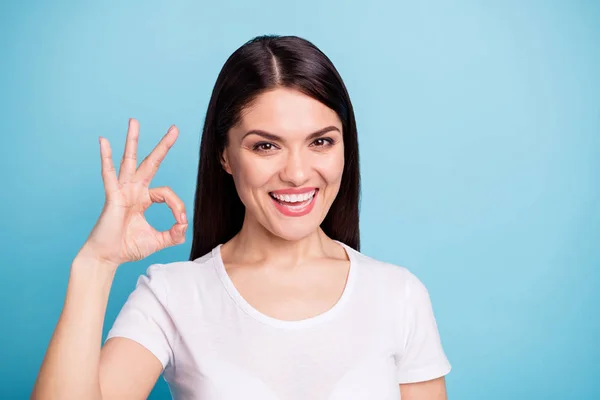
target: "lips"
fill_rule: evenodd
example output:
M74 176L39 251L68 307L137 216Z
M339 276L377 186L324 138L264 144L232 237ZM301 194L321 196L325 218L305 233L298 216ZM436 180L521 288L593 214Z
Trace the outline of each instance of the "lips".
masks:
M295 217L307 215L313 209L319 190L316 188L302 189L289 189L271 192L269 193L271 200L279 212L286 216L290 216Z
M288 195L297 194L295 195L307 193L314 191L318 189L317 187L307 187L303 188L293 188L278 190L270 192L270 194L281 195Z

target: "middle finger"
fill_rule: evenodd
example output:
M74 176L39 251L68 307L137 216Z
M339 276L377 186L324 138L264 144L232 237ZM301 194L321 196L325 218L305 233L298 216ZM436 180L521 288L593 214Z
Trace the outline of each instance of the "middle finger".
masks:
M130 118L126 141L126 144L119 172L119 182L129 181L130 179L135 173L137 165L137 147L139 135L139 122L132 118Z

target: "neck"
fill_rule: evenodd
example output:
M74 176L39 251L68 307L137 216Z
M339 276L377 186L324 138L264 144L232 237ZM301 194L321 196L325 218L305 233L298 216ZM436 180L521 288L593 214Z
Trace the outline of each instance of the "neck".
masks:
M288 240L274 234L269 231L257 221L245 218L242 228L232 239L223 245L221 250L223 259L236 264L253 264L257 263L271 265L285 265L291 267L297 266L314 259L331 257L345 259L345 252L341 247L325 234L323 230L319 227L312 233L298 240Z

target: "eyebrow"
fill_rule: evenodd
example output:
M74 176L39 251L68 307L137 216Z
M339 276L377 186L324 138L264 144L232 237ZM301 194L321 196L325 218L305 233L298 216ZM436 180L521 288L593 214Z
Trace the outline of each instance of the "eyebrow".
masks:
M243 141L247 136L254 134L262 137L268 140L277 141L284 141L284 139L277 135L261 130L249 130L242 138ZM308 135L307 140L314 139L321 136L326 133L332 131L337 131L341 133L337 127L333 126L328 126L323 128Z

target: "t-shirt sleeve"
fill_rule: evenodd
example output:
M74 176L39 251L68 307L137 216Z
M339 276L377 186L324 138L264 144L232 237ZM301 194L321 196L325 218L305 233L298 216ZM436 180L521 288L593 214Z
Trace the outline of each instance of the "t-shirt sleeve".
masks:
M444 376L450 372L451 366L443 350L428 291L422 282L407 270L408 276L404 298L405 306L405 319L402 324L404 325L401 355L397 367L397 382L401 384L426 381Z
M173 358L172 346L175 333L175 328L167 310L167 294L164 279L164 271L160 270L165 266L161 264L153 264L147 269L146 274L139 277L134 290L127 299L108 334L106 340L115 337L121 337L128 338L142 345L156 356L162 364L164 370L171 362Z

